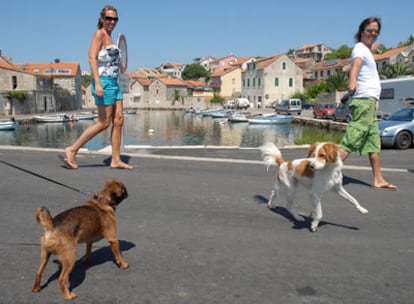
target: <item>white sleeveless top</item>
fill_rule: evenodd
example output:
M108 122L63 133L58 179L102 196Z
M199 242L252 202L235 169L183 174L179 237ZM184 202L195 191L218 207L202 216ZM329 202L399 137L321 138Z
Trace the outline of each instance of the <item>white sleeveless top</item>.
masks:
M120 72L120 66L119 68L120 59L122 55L120 49L115 45L113 44L106 47L99 52L97 60L98 62L98 74L101 76L108 76L116 78Z

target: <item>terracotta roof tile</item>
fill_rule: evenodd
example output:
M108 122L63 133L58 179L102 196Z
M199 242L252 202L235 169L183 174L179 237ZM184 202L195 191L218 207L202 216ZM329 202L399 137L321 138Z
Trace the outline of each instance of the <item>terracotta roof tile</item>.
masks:
M51 70L53 70L53 76L66 76L75 77L80 67L79 63L51 63L43 64L41 63L37 64L29 63L27 64L21 64L17 66L25 71L33 74L47 76L51 76Z

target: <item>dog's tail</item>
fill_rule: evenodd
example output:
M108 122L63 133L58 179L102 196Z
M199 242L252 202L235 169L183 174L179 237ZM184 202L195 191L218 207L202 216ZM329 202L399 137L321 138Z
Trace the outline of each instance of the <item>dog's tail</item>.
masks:
M262 158L268 170L271 165L275 165L280 166L284 161L283 157L280 151L273 143L269 142L268 142L263 145L260 148L262 154Z
M49 211L46 207L42 206L36 210L36 218L39 223L43 228L46 231L52 231L55 227L52 216L51 216Z

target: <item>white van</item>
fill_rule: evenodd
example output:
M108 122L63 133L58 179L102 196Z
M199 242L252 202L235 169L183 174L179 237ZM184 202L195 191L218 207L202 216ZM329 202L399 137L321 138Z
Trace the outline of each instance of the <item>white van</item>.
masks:
M251 105L248 99L246 98L237 98L236 101L236 108L239 109L248 109Z
M301 101L300 99L287 99L283 100L277 105L275 110L277 113L278 114L282 113L291 114L295 114L300 115L302 110L302 106Z
M387 117L392 113L403 107L408 106L413 102L414 98L414 77L403 77L391 79L381 80L381 94L379 102L379 106L377 116L382 117Z

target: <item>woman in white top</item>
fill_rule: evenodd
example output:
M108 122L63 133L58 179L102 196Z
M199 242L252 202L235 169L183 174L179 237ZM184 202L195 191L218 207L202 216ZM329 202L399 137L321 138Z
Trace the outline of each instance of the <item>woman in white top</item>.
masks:
M351 66L348 89L352 97L350 107L353 116L352 120L348 125L341 144L342 148L340 153L343 161L353 152L358 152L361 154L368 154L374 177L372 189L397 190L396 186L386 181L382 174L380 164L380 157L381 145L379 133L378 124L376 117L376 110L381 91L380 79L378 73L376 64L371 48L380 33L381 27L381 22L379 18L373 17L365 19L360 25L357 33L355 37L357 42L353 49L351 57Z
M123 121L123 97L118 82L118 77L120 70L119 62L122 55L117 47L112 40L111 34L118 21L117 10L112 6L105 6L102 10L98 22L98 29L94 34L90 45L88 57L93 79L92 82L92 92L94 96L98 112L98 118L96 123L85 130L79 138L72 145L65 148L66 157L65 162L68 167L72 169L77 169L76 155L79 149L88 141L101 132L106 129L112 124L111 140L112 148L111 168L134 169L131 165L124 163L121 159L120 151Z

